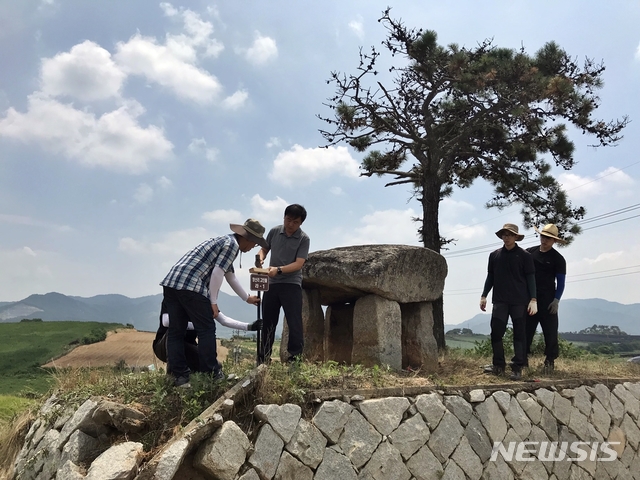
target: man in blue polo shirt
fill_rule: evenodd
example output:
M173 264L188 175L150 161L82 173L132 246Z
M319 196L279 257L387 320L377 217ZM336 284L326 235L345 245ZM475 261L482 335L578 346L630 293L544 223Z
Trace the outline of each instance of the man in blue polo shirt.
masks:
M519 234L517 225L508 223L495 233L504 243L503 247L491 253L489 257L487 275L480 301L480 309L486 311L487 295L493 287L491 326L491 341L493 353L493 363L484 371L499 375L504 373L506 362L504 354L503 337L506 331L508 318L512 317L514 356L511 363L512 372L511 380L521 380L521 369L527 365L526 314L533 315L537 314L537 305L534 262L531 254L517 245L515 241L521 241L525 235Z
M289 336L287 350L289 354L289 361L299 358L303 350L302 303L302 268L308 256L310 241L309 237L300 228L301 224L306 220L307 213L304 207L298 204L292 204L285 208L283 225L272 228L268 234L266 241L268 245L263 247L258 254L258 265L262 266L266 256L270 251L269 274L269 289L264 295L262 303L263 321L263 330L261 354L260 362L268 361L271 357L272 349L275 338L275 331L279 320L280 308L283 308L289 331Z
M234 233L206 240L183 256L171 269L162 282L165 306L170 319L167 341L168 374L174 375L174 386L188 386L190 371L186 358L184 341L189 321L198 333L198 351L200 371L212 374L216 380L224 377L217 359L215 318L220 314L217 298L224 277L237 294L248 303L255 305L261 300L256 296L249 296L240 288L233 272L233 263L239 252L247 252L258 244L265 248L267 244L263 237L265 229L257 220L249 219L243 225L231 224L230 228Z

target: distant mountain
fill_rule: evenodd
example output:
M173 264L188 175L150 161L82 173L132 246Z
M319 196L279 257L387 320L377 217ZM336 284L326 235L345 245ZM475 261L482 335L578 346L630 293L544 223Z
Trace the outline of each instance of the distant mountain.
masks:
M640 303L626 305L601 299L566 299L560 301L559 316L559 332L577 332L594 324L611 326L615 325L628 334L635 335L640 335ZM446 324L445 331L454 328L470 328L474 333L485 334L490 334L490 313L477 315L466 321L456 325ZM487 305L489 310L492 305Z
M131 324L139 331L157 331L162 294L135 298L130 298L119 294L101 295L87 298L75 296L67 296L60 293L52 292L42 295L38 294L30 296L18 302L0 302L0 323L17 322L26 318L40 318L45 321L85 321L108 322ZM257 317L257 308L244 302L237 297L220 292L219 298L221 310L227 315L242 322L253 322ZM217 324L217 333L219 337L227 338L231 336L232 330Z

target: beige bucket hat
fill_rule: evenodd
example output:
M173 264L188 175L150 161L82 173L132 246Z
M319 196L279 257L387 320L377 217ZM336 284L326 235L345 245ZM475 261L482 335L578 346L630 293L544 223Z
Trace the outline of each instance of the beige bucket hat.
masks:
M519 230L517 225L509 223L505 223L502 228L496 232L495 232L498 237L498 238L502 238L503 231L507 231L516 235L516 241L520 241L524 238L524 234L519 234Z
M560 243L564 244L568 243L565 240L559 237L559 230L555 224L547 224L540 230L536 227L534 227L535 231L541 235L553 238Z

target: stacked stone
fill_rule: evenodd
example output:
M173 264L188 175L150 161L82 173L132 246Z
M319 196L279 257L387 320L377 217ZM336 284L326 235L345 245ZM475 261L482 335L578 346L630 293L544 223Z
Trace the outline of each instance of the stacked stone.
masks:
M43 479L72 480L81 479L100 480L133 478L137 472L144 455L142 443L136 442L125 442L112 446L109 439L115 434L123 434L137 433L145 429L144 414L133 407L121 405L101 398L89 398L76 410L63 406L55 395L46 401L28 432L24 444L14 464L14 479L20 480ZM85 464L91 464L88 470L81 468Z
M640 383L617 384L612 390L601 384L557 391L543 388L531 392L497 391L487 396L483 390L474 390L465 395L446 395L442 392L429 393L412 398L398 397L364 400L356 398L323 402L310 422L302 418L298 405L258 405L253 413L261 423L254 444L229 420L196 455L194 466L208 477L224 480L339 480L516 479L563 479L567 478L640 479ZM613 462L589 458L583 461L542 461L535 457L528 461L505 460L501 455L492 455L494 442L527 442L621 442L614 447L618 456ZM235 455L233 465L229 466L231 455Z
M310 420L305 420L299 405L257 405L253 411L259 427L251 438L234 422L216 414L216 432L204 439L195 430L171 444L168 455L175 460L175 468L166 469L159 466L147 477L167 480L174 478L233 480L334 480L521 479L640 479L640 383L625 382L610 388L603 384L562 390L542 388L528 392L472 390L468 393L448 394L438 391L412 397L392 397L366 400L359 396L323 402ZM96 398L88 399L76 412L64 407L53 397L45 403L28 433L24 446L15 463L15 479L71 480L80 479L133 479L136 475L143 457L142 445L136 442L107 445L114 432L140 432L144 427L144 415L133 408ZM507 460L494 449L495 442L579 442L615 442L616 459L606 462L592 455L581 461L549 461L533 456L529 461Z

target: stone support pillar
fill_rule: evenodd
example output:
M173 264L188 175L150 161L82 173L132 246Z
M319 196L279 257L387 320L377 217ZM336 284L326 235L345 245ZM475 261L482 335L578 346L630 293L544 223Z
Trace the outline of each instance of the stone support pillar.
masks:
M402 319L402 365L404 369L409 366L422 368L424 371L431 372L436 371L438 359L438 353L437 344L433 332L433 319L432 304L429 302L418 302L414 303L400 304Z
M302 294L303 302L302 311L302 315L304 338L304 345L303 354L304 358L310 361L323 361L325 357L324 339L325 335L324 314L320 300L320 296L319 291L315 289L307 290L303 289Z
M402 327L400 306L398 302L386 299L376 295L368 295L358 299L355 304L353 319L353 346L351 359L353 363L359 363L369 367L378 364L385 364L396 370L402 369L402 354L401 335Z

